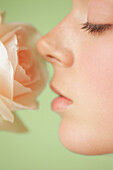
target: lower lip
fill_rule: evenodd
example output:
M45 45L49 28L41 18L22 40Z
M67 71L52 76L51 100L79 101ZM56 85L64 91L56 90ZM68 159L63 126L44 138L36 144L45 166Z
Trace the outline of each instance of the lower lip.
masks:
M59 96L61 97L56 98L52 101L52 105L50 106L52 106L52 110L56 112L65 110L66 109L71 105L72 105L73 102L68 99L64 97L63 97Z

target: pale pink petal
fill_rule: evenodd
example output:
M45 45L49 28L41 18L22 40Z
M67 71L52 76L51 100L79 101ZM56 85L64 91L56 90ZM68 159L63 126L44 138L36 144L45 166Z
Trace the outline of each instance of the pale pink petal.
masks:
M16 34L20 40L19 41L19 42L22 41L20 42L26 43L25 42L24 40L28 38L30 44L31 42L31 38L33 42L32 46L36 45L38 39L41 38L41 33L38 31L33 27L31 27L33 26L26 23L16 22L18 23L14 22L16 23L2 24L0 26L0 37L1 41L7 41L11 35L12 35ZM19 46L22 44L20 43L19 43ZM21 38L23 40L21 41Z
M14 120L14 116L13 115L9 109L0 98L0 114L4 120L6 120L12 123L13 123Z
M33 91L32 93L27 94L20 96L15 97L13 100L18 103L28 106L32 103L35 103L36 101L36 99L38 96L43 90L47 84L47 82L49 74L46 66L46 62L43 61L43 59L37 57L39 62L37 66L37 70L38 68L37 74L41 75L40 76L40 79L34 83L28 85L27 87L31 88Z
M22 110L29 109L38 110L38 106L39 106L38 102L36 101L32 103L31 101L28 106L27 104L26 106L26 101L22 103L24 103L25 104L21 104L11 100L1 95L0 94L0 99L2 99L2 100L11 111ZM23 99L24 101L24 98Z
M23 105L29 108L29 109L38 110L39 108L39 104L37 100L36 99L37 96L36 96L34 92L30 93L32 94L26 94L21 96L15 97L13 101L16 103Z
M17 39L16 35L12 35L14 36L11 36L9 40L5 43L5 46L7 50L9 60L10 60L13 67L14 74L18 63L17 48Z
M13 99L14 101L23 105L25 105L29 107L31 105L29 104L35 103L37 98L39 95L43 90L47 84L48 77L48 73L46 69L45 69L43 69L41 71L40 70L41 76L40 80L28 86L30 88L34 91L31 93L20 96L18 96ZM45 66L44 64L43 67L42 67L42 65L41 65L42 68L44 67L44 68L46 67Z
M28 82L31 80L29 76L28 76L23 68L19 65L17 65L14 77L15 80L21 83Z
M40 72L38 66L39 63L38 63L37 59L34 59L39 57L37 52L34 53L34 49L33 51L29 46L29 49L26 47L21 48L23 47L19 48L18 58L19 63L25 71L24 71L30 79L30 81L21 80L21 84L26 85L24 86L31 84L32 84L39 80L40 78ZM19 77L21 76L17 76L17 78Z
M15 80L14 81L14 97L25 94L26 93L32 92L33 91L29 88L25 87L21 84Z
M15 36L13 35L17 33L15 32L17 32L23 28L21 26L17 27L15 24L16 27L13 29L14 26L12 24L8 25L9 24L3 24L5 25L1 25L1 35L0 33L1 37L0 38L3 43L7 43L5 42L9 41L10 37ZM7 31L8 31L8 32L7 33Z
M35 47L33 50L31 48L31 57L34 62L33 63L31 67L27 72L26 70L27 76L28 74L30 78L31 76L31 81L23 83L23 85L28 86L37 82L38 81L40 81L42 75L43 78L43 74L46 74L46 77L48 75L46 67L46 64L44 63L44 59L39 55ZM29 48L30 50L30 47ZM47 81L47 78L46 79Z
M25 46L21 46L23 47L19 47L18 50L18 61L19 65L21 65L26 72L32 65L34 61L33 62L33 58L31 54L31 50L27 47Z
M0 94L5 96L11 99L13 99L13 69L11 63L8 59L8 57L6 49L2 43L1 41L0 43Z
M1 118L3 117L0 117L0 130L5 131L16 132L20 133L24 133L28 132L28 130L25 126L20 120L18 117L19 116L14 115L14 121L15 122L11 123L7 121L5 121Z
M32 67L30 71L32 75L32 79L31 82L27 85L28 84L24 84L28 86L26 87L30 87L34 92L35 90L35 93L38 97L39 91L39 89L43 89L41 88L43 85L43 88L46 86L49 74L46 64L46 63L42 57L41 58L39 54L36 53L38 52L34 50L33 56L35 56L34 61L35 61L33 66L33 70ZM37 86L35 85L36 83L37 85Z
M29 70L29 73L26 73L30 75L28 76L31 77L31 81L25 82L23 82L23 85L28 86L40 80L41 77L39 68L37 68L39 67L34 64Z

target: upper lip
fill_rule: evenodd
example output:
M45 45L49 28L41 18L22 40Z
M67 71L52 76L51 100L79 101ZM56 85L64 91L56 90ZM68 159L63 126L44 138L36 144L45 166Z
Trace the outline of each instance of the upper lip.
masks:
M50 88L56 93L63 97L68 98L66 99L73 101L65 96L60 92L51 84L50 83Z

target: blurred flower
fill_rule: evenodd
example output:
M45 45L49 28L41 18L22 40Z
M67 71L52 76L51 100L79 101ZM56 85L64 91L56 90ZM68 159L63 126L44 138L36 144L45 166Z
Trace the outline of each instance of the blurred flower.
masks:
M10 23L4 24L4 12L0 14L0 128L2 129L9 130L13 128L15 132L17 127L18 130L18 126L19 124L20 128L24 129L24 124L23 126L17 117L17 116L12 113L17 110L29 109L38 110L38 103L36 100L37 97L42 91L45 87L48 79L48 73L45 61L39 55L36 48L36 44L38 39L41 38L41 34L34 28L30 25L25 23Z

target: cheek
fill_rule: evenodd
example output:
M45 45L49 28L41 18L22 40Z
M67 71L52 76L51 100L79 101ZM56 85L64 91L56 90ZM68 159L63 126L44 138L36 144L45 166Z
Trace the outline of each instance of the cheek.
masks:
M109 96L112 91L113 93L113 87L111 86L113 82L113 64L113 55L108 56L107 50L100 49L104 51L101 51L97 49L96 51L92 51L93 55L89 55L88 57L89 57L84 64L83 67L84 74L85 74L89 81L89 84L91 84L91 86L96 94L102 97L107 97Z
M88 97L90 101L89 102L99 101L100 104L104 106L105 104L107 107L107 104L113 108L112 105L113 107L113 51L111 46L109 45L107 46L100 46L90 47L90 46L86 49L82 49L82 53L81 53L79 58L78 58L76 66L77 74L77 81L76 83L78 94L79 92L78 96L80 96L86 100L86 97Z

